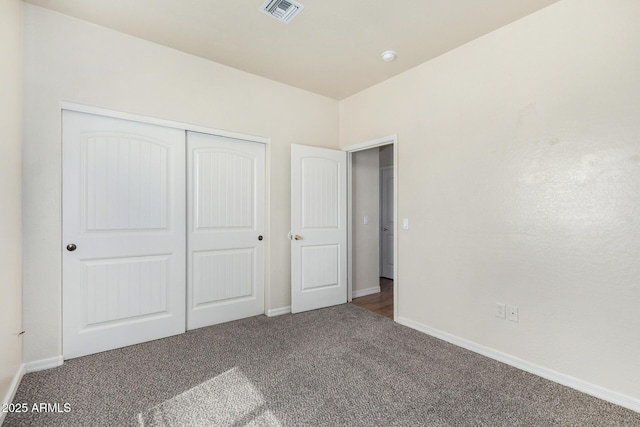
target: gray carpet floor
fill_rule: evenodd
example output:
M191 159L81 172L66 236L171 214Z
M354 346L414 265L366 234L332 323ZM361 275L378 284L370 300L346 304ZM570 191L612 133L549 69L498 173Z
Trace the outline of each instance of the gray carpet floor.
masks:
M177 336L67 361L61 367L25 375L13 403L70 403L69 413L28 412L7 414L4 426L177 426L181 425L284 426L640 426L640 414L589 396L399 325L388 319L355 306L348 304L300 314L270 318L260 316L191 331Z

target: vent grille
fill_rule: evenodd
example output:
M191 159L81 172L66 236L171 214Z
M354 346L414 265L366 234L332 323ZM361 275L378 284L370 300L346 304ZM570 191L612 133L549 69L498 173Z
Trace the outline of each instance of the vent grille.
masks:
M304 8L304 6L291 0L267 0L262 6L260 10L265 13L277 19L282 22L287 23L291 22L296 15Z

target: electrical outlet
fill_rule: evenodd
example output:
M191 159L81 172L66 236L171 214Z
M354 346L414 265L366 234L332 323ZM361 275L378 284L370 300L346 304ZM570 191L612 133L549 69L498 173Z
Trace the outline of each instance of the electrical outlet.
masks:
M507 314L508 320L515 322L519 322L518 307L516 306L507 306Z
M496 303L496 317L504 319L505 317L506 319L506 308L505 304L501 303Z

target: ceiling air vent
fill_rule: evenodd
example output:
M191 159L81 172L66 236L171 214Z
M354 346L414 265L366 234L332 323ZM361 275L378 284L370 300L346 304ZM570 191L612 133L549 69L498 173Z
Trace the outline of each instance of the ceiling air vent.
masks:
M260 10L284 23L289 23L304 7L304 6L291 0L267 0L262 6Z

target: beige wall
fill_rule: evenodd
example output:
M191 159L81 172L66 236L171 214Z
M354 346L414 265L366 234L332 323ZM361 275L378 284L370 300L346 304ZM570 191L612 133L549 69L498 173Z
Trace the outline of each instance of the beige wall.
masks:
M352 158L352 210L353 220L352 263L352 290L357 297L359 291L366 290L377 287L379 291L379 232L380 228L379 207L379 148L374 148L353 153ZM364 215L368 216L368 224L364 224Z
M61 178L60 101L70 101L122 111L272 138L269 150L271 200L269 241L270 259L268 306L272 309L290 305L290 245L287 235L290 223L290 144L295 143L337 148L338 142L338 105L337 101L287 86L43 9L25 3L25 98L24 197L25 327L30 331L25 340L25 361L30 362L59 356L61 352L61 212Z
M631 398L640 399L640 309L640 46L640 2L633 0L564 0L341 102L340 136L343 147L398 132L399 218L409 218L411 229L399 231L399 313L401 317ZM495 302L517 305L521 311L518 324L495 317Z
M1 147L0 168L0 350L0 404L5 403L13 380L20 371L22 362L22 338L17 335L22 329L22 229L21 214L22 210L21 179L22 169L21 158L22 136L22 9L21 2L17 0L0 0L0 56L2 63L0 67L0 143Z

